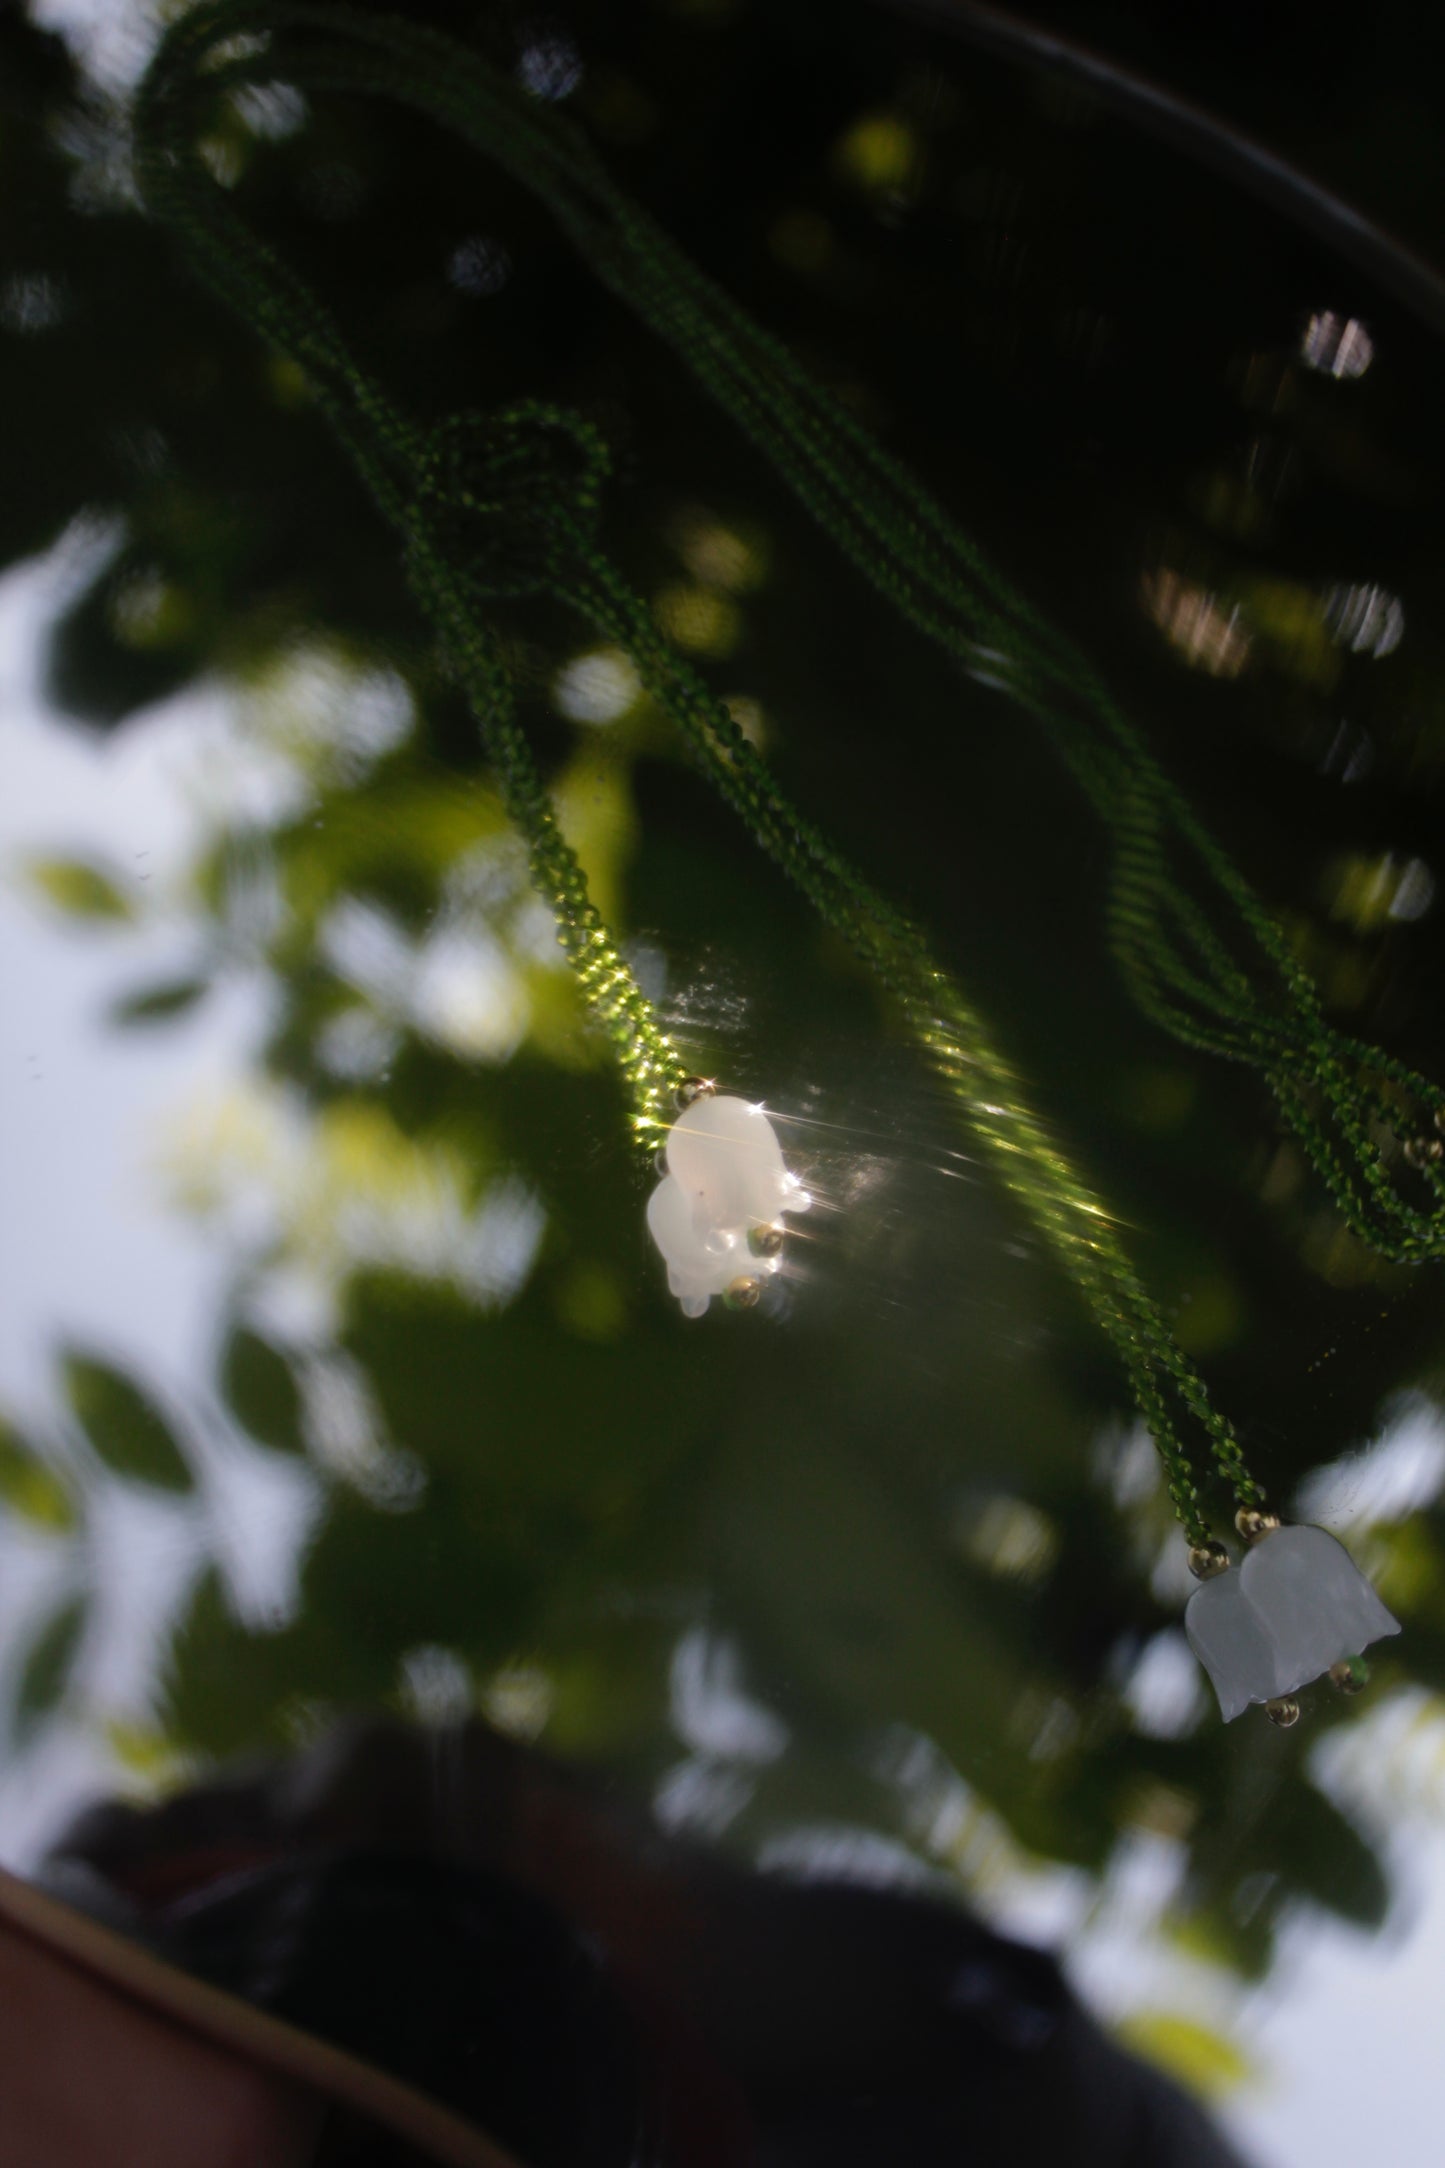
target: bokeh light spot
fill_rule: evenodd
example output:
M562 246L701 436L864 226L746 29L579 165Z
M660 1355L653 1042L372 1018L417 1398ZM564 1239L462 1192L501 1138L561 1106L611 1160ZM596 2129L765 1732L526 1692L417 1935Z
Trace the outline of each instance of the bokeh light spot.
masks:
M718 659L731 653L740 638L742 622L738 607L725 597L700 586L681 583L664 589L657 599L656 612L660 624L669 637L688 652Z
M1252 643L1237 606L1165 567L1146 575L1140 589L1145 610L1188 665L1227 679L1238 675L1249 659Z
M620 649L606 648L589 651L571 659L558 673L553 684L553 704L569 720L597 725L613 722L626 713L641 696L641 682L630 659Z
M1406 625L1402 602L1379 585L1361 584L1333 586L1325 595L1325 613L1334 639L1354 652L1382 660L1398 647Z
M1374 343L1364 323L1328 310L1310 316L1301 337L1300 357L1309 368L1342 379L1357 379L1365 373L1374 358Z

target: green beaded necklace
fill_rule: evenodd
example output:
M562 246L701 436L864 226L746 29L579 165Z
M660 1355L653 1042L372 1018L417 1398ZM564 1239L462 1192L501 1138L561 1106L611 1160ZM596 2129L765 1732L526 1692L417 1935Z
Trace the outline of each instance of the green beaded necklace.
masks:
M1445 1173L1430 1154L1403 1152L1432 1116L1445 1125L1445 1091L1333 1028L1281 931L1156 762L1083 656L1018 594L931 495L621 193L572 122L527 97L477 54L428 29L317 0L221 0L188 13L166 36L137 95L137 173L147 207L176 231L194 268L248 323L301 366L316 401L406 548L408 573L476 718L587 1007L609 1038L631 1098L634 1136L650 1160L670 1125L686 1069L595 907L519 724L505 654L486 613L496 598L541 593L557 598L630 657L647 692L685 737L714 787L879 982L993 1169L1064 1266L1115 1349L1162 1460L1174 1509L1197 1558L1212 1550L1196 1472L1180 1432L1197 1431L1247 1522L1265 1501L1234 1434L1141 1283L1100 1204L1036 1114L990 1030L919 930L871 887L788 800L737 724L601 551L595 530L609 461L601 435L574 412L533 401L426 425L404 412L355 361L325 305L243 221L198 154L198 127L219 95L278 78L314 90L390 96L451 130L536 193L603 281L648 323L773 466L825 533L907 621L968 669L986 672L1041 723L1113 839L1107 929L1122 975L1146 1014L1184 1043L1257 1068L1349 1226L1387 1258L1414 1261L1445 1255Z

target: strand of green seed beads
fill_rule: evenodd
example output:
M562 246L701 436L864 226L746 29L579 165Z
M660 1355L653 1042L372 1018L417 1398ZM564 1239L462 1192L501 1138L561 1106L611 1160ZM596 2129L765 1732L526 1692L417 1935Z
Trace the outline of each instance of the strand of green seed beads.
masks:
M1130 989L1148 1014L1187 1044L1258 1067L1348 1225L1384 1255L1406 1261L1445 1255L1445 1163L1427 1122L1445 1123L1445 1091L1332 1027L1281 931L1163 773L1083 656L1027 604L925 490L799 367L785 348L739 311L614 184L583 138L559 113L524 98L481 58L416 25L303 2L232 7L229 22L253 32L288 29L300 42L287 63L314 87L388 94L427 113L499 161L542 196L598 273L667 339L762 450L857 567L913 622L970 670L991 676L1040 719L1116 838L1108 921L1111 943ZM1187 888L1192 874L1223 913L1223 932ZM190 48L214 53L214 33L200 10ZM255 75L255 55L241 55L240 78Z
M1246 1513L1263 1503L1234 1435L1137 1278L1105 1212L1034 1114L987 1028L916 929L845 863L788 802L726 709L668 644L596 544L606 456L597 433L566 411L530 402L493 417L460 416L430 431L402 413L354 361L324 306L240 219L195 152L199 109L227 90L279 75L313 88L399 97L475 142L541 193L601 274L673 343L851 557L917 625L975 671L986 665L1047 728L1117 839L1109 924L1116 949L1141 1003L1186 1041L1260 1066L1348 1218L1389 1254L1436 1254L1441 1225L1400 1197L1371 1126L1399 1119L1398 1094L1438 1111L1445 1097L1406 1070L1331 1031L1283 938L1071 647L1031 611L918 486L618 193L571 124L526 100L474 54L411 24L325 5L226 0L191 13L167 35L136 103L138 169L146 201L179 232L209 283L304 368L316 399L407 548L409 572L479 721L584 997L610 1037L632 1096L635 1133L650 1150L667 1124L683 1066L595 909L521 732L503 655L483 611L495 597L545 591L564 599L627 652L726 800L885 986L994 1168L1077 1284L1114 1346L1164 1463L1171 1499L1192 1545L1208 1543L1196 1478L1177 1425L1192 1421ZM1278 1014L1169 856L1182 842L1196 873L1227 900L1273 980ZM264 48L275 31L292 33L284 58ZM1439 1172L1427 1158L1420 1170L1440 1195Z
M544 199L597 273L668 340L856 565L911 621L974 674L990 676L1041 721L1116 839L1107 928L1127 984L1148 1015L1188 1045L1257 1067L1348 1225L1385 1256L1408 1262L1445 1255L1445 1163L1429 1123L1445 1124L1445 1091L1332 1027L1283 933L1165 775L1081 654L1029 606L929 494L768 335L713 286L618 187L566 118L523 97L488 63L424 29L340 8L297 5L236 11L310 37L304 65L311 84L392 95L424 111L496 159ZM1192 879L1211 901L1189 894Z
M255 8L198 10L173 31L136 109L137 164L146 202L181 233L210 284L305 371L312 395L349 452L378 506L406 538L411 579L442 635L454 673L482 729L509 815L526 841L532 881L553 909L559 940L591 1012L610 1041L630 1097L633 1132L646 1153L654 1153L669 1124L685 1067L592 900L580 861L564 837L516 716L514 692L501 650L476 609L477 596L439 542L435 512L447 499L438 484L446 441L405 417L380 386L354 364L334 319L307 286L234 214L197 159L189 102L173 95L183 81L211 96L254 78L255 52L228 43L257 26ZM523 473L508 478L524 497L531 477ZM467 511L466 494L457 491L456 507Z

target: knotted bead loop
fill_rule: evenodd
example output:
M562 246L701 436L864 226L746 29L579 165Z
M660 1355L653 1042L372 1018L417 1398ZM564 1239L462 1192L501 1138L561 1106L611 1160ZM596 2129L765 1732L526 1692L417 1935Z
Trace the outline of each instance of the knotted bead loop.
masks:
M524 402L489 413L464 412L446 418L429 432L421 459L414 514L434 546L463 568L476 593L489 598L520 598L562 587L593 538L611 460L600 433L570 409L538 402Z

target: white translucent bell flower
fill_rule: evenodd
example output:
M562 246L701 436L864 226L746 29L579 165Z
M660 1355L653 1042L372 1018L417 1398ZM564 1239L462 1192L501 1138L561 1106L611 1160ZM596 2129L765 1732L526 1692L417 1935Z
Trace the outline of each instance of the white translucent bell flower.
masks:
M1377 1640L1401 1631L1398 1623L1337 1539L1318 1527L1300 1525L1274 1529L1249 1548L1238 1570L1228 1570L1200 1584L1186 1606L1185 1629L1190 1645L1212 1678L1226 1722L1252 1703L1283 1698Z
M649 1201L647 1215L650 1232L667 1262L669 1286L690 1318L704 1314L712 1296L723 1294L738 1279L760 1280L779 1270L780 1254L757 1254L750 1240L757 1230L775 1228L782 1212L805 1212L812 1200L785 1166L776 1134L764 1109L734 1096L701 1095L678 1117L669 1134L666 1150L667 1173Z

